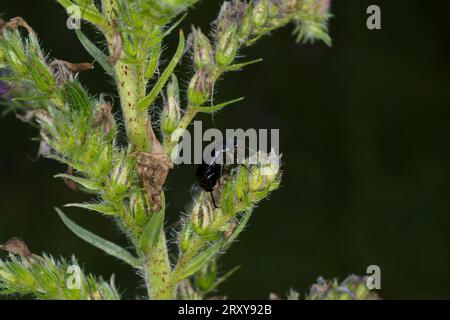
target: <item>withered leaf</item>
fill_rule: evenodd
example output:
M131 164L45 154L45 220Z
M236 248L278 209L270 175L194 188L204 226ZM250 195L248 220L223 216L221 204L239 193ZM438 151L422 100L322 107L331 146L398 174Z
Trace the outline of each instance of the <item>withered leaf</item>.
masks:
M120 58L122 50L122 42L120 34L118 32L113 35L112 44L111 56L109 57L108 62L113 65L115 65Z
M173 168L172 160L164 153L153 153L137 152L134 154L136 157L136 163L137 173L141 181L143 186L146 191L151 202L151 208L153 212L160 210L162 206L161 195L165 181L167 177L169 170Z
M14 237L7 241L4 245L0 245L0 249L20 256L28 258L32 258L34 256L33 255L24 241L19 238Z
M105 133L108 134L110 131L112 127L113 121L114 120L112 114L112 105L109 103L103 103L98 107L98 111L96 112L94 120L92 126L95 128L102 126Z
M20 26L25 28L31 34L35 34L34 30L29 26L23 18L19 17L15 17L6 22L3 20L0 21L0 31L5 28L14 29L18 28Z
M72 80L74 75L84 71L94 69L93 63L89 63L85 62L81 63L72 63L64 60L54 59L50 64L50 68L55 72L57 83L62 84L68 80Z

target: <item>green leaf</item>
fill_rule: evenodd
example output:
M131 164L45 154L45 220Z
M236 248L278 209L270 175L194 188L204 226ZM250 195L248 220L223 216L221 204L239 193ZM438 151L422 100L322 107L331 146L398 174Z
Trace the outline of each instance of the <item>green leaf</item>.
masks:
M91 180L79 177L66 174L58 174L53 177L58 178L68 179L73 181L79 184L85 188L92 191L100 191L101 187L98 183Z
M65 207L76 207L98 212L106 215L115 216L117 212L116 212L114 208L109 205L105 203L69 203L71 204L66 204Z
M180 29L180 37L178 47L174 56L158 80L148 95L142 99L138 103L138 109L144 110L153 103L159 94L173 72L184 51L185 41L183 32Z
M151 248L158 242L159 236L163 227L164 222L165 210L165 203L164 194L163 192L162 201L163 205L161 209L157 212L153 213L141 236L140 243L140 249L146 252Z
M121 247L107 240L102 238L87 230L78 225L67 217L60 209L56 208L55 209L65 225L74 233L79 237L94 246L102 250L106 253L123 261L127 263L133 267L137 269L141 269L140 261L127 251Z
M174 281L178 282L192 275L202 268L205 264L219 252L223 245L225 241L223 238L206 249L196 256L191 260L189 262L185 267L174 275L175 277Z
M163 33L158 37L157 37L151 41L149 47L152 47L160 44L162 40L172 32L184 19L187 15L187 13L185 13Z
M155 47L151 49L149 56L149 60L145 74L145 78L148 80L152 77L153 77L154 74L158 64L160 51L160 47Z
M251 61L235 64L232 65L225 68L225 71L236 71L241 69L246 66L257 63L262 62L263 60L261 57L260 59L256 59Z
M98 62L109 75L113 75L113 69L111 65L109 64L108 60L108 56L93 43L89 40L81 30L75 29L75 32L79 40L88 53Z
M213 106L194 106L193 109L198 112L207 113L213 113L219 111L225 107L229 105L243 100L244 98L242 97L240 98L239 98L232 100Z
M215 281L211 288L204 292L203 294L207 294L217 289L217 287L227 280L229 278L237 271L240 269L240 266L237 266L235 267L226 273Z

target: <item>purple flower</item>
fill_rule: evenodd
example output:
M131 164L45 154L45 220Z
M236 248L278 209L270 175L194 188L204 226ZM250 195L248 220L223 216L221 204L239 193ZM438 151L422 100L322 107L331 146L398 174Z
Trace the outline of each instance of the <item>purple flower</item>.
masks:
M1 81L0 82L0 97L7 93L9 89L7 84L5 82Z
M6 83L2 81L0 81L0 97L4 95L8 92L9 88L7 84L8 83Z
M9 90L10 89L8 84L4 81L0 80L0 97L1 97L6 94ZM0 77L6 76L9 74L8 70L4 68L0 68Z

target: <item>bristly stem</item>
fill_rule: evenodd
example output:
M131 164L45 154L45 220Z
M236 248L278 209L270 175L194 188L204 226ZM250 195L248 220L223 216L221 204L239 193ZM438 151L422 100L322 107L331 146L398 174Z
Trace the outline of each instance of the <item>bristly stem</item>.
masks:
M135 151L151 153L152 143L147 130L152 130L151 125L151 121L147 109L139 110L137 105L139 100L145 97L146 91L145 72L143 63L137 64L125 63L119 59L115 63L114 68L114 72L116 83L118 90L127 134L129 141ZM165 233L162 228L157 244L145 252L140 252L144 257L144 276L148 293L150 299L174 299L174 292L165 286L169 281L171 270L166 241ZM107 27L105 31L105 35L108 45L110 56L114 55L116 50L114 41L117 36L114 29L117 22L115 15L118 9L116 0L102 0L103 13L107 16Z
M145 96L145 84L142 67L141 65L125 63L121 61L119 57L114 66L114 72L116 83L118 90L127 134L130 143L135 151L150 152L151 146L150 140L148 136L146 128L148 119L148 114L147 110L139 111L137 107L137 103L141 98ZM116 42L121 41L120 35L115 33L116 17L117 5L115 0L102 0L103 13L107 16L107 26L104 31L108 46L110 56L114 55L116 50L115 46L121 46Z

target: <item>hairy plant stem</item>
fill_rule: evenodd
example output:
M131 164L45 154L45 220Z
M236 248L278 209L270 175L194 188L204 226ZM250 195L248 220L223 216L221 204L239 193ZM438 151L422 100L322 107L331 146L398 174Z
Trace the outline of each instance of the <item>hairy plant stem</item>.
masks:
M172 150L178 142L184 131L189 125L195 117L198 111L195 110L193 106L188 106L182 118L179 123L176 131L170 136L168 136L164 137L163 148L165 153L167 153L170 157L170 154Z
M138 101L144 97L146 92L146 86L143 63L139 64L128 64L119 60L114 64L114 72L122 109L127 134L129 142L132 146L134 151L151 153L152 143L150 136L154 137L154 133L149 136L149 130L152 130L151 124L151 120L146 109L140 111L137 106ZM149 299L174 299L174 292L168 286L171 270L165 234L162 228L157 244L144 252L140 248L136 248L139 254L144 257L144 275ZM115 48L114 37L117 36L114 29L116 24L115 15L117 11L117 5L116 0L103 0L102 5L103 11L107 18L107 28L103 31L108 44L110 56L114 56Z

